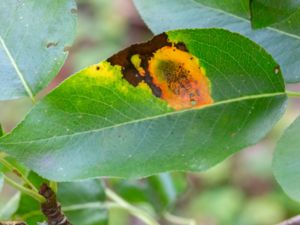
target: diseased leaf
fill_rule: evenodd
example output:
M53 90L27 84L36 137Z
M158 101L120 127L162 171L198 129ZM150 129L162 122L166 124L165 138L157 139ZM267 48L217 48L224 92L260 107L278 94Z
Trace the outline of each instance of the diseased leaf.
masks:
M300 9L300 1L298 0L251 0L250 3L251 17L252 27L257 28L261 28L274 24L279 23L286 19L288 19L288 17L292 17L294 13L299 13Z
M299 155L300 149L300 142L299 138L300 128L300 117L298 117L286 130L278 142L275 153L273 163L273 169L275 177L286 193L295 200L300 201L300 153Z
M139 177L172 170L188 170L199 171L209 168L242 148L255 143L266 135L281 116L285 108L286 97L283 79L277 64L262 48L240 35L219 29L195 29L172 31L157 36L150 42L132 46L124 50L105 61L82 70L68 79L34 107L22 123L12 133L0 138L0 148L43 176L53 180L67 181L100 176Z
M300 81L300 74L299 70L300 60L300 10L298 10L289 17L273 26L264 29L256 30L251 30L250 18L249 0L186 0L185 1L179 0L148 0L146 1L134 0L136 6L145 22L154 33L157 34L167 30L187 28L202 28L221 27L236 32L238 32L248 37L262 46L277 60L282 69L286 82L296 82Z
M76 6L73 0L46 0L42 1L36 0L6 0L0 2L0 89L1 91L0 100L12 99L24 96L34 97L34 95L47 85L52 78L57 74L67 57L67 53L63 48L70 46L75 35L76 17L72 11Z

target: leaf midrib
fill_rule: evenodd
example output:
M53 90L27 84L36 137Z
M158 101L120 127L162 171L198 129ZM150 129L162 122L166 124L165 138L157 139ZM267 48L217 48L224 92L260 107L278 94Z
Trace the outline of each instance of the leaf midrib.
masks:
M14 142L13 143L5 142L2 144L9 145L24 144L28 143L44 141L49 140L56 138L61 138L80 135L101 132L105 130L111 129L127 125L141 122L151 120L153 120L168 116L192 111L201 110L214 107L220 105L243 101L253 99L265 98L269 97L273 97L282 95L286 95L286 92L275 92L273 93L269 93L254 95L244 96L236 98L229 99L221 101L208 105L206 105L200 108L195 108L177 111L170 112L153 116L140 119L133 120L117 124L118 125L108 126L93 130L83 131L70 134L61 135L59 136L55 136L44 138L26 141ZM4 138L10 134L8 134L4 136L0 140Z
M35 101L33 93L30 88L24 76L20 70L15 60L11 54L4 40L0 34L0 42L3 47L4 50L7 56L11 63L11 64L15 70L24 88L28 95L32 100L33 102Z
M202 3L200 3L194 0L192 0L194 3L199 5L205 8L217 11L221 13L230 15L231 16L244 21L250 24L251 22L251 21L247 19L234 14L224 10L218 9L220 8L216 8L209 6L208 6ZM266 29L274 31L290 37L293 38L300 40L300 36L294 35L296 34L289 33L285 31L280 30L273 27L268 26L263 28L264 29Z

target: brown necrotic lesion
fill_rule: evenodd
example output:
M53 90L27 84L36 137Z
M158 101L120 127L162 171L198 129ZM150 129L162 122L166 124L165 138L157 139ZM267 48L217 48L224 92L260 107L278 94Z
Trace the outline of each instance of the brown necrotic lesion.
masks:
M169 42L166 34L163 34L156 36L148 42L134 45L120 52L108 59L108 61L113 65L120 65L122 68L123 78L133 85L136 86L142 82L146 83L150 88L155 96L163 99L168 102L169 106L177 110L194 107L201 107L201 106L213 103L213 100L210 93L210 82L206 75L203 67L201 67L199 60L187 51L187 49L183 43L176 43Z

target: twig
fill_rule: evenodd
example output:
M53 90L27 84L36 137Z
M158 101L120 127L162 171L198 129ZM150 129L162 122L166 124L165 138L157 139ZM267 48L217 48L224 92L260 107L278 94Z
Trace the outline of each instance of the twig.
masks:
M17 183L13 180L5 175L4 176L4 180L9 184L18 190L30 196L36 200L41 203L45 202L45 198L41 195L36 192L25 187Z
M46 184L45 183L41 186L40 190L40 194L45 197L46 200L47 201L41 204L41 208L43 213L47 218L48 221L47 221L49 225L72 225L67 218L63 213L61 209L60 203L57 201L55 192Z

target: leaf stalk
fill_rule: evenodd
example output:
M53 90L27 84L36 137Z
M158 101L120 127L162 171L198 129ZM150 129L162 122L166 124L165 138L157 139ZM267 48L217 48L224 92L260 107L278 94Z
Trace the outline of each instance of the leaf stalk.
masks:
M300 92L288 91L286 91L286 93L288 96L289 97L296 97L300 98Z
M12 172L14 173L24 181L26 185L28 185L30 189L35 190L33 191L38 192L37 188L31 183L28 179L20 170L15 167L10 163L6 160L5 161L6 154L4 153L0 153L0 163Z
M36 200L41 203L45 202L46 200L43 196L38 193L23 186L19 184L10 178L5 175L4 176L4 180L9 184L21 192L30 196Z

